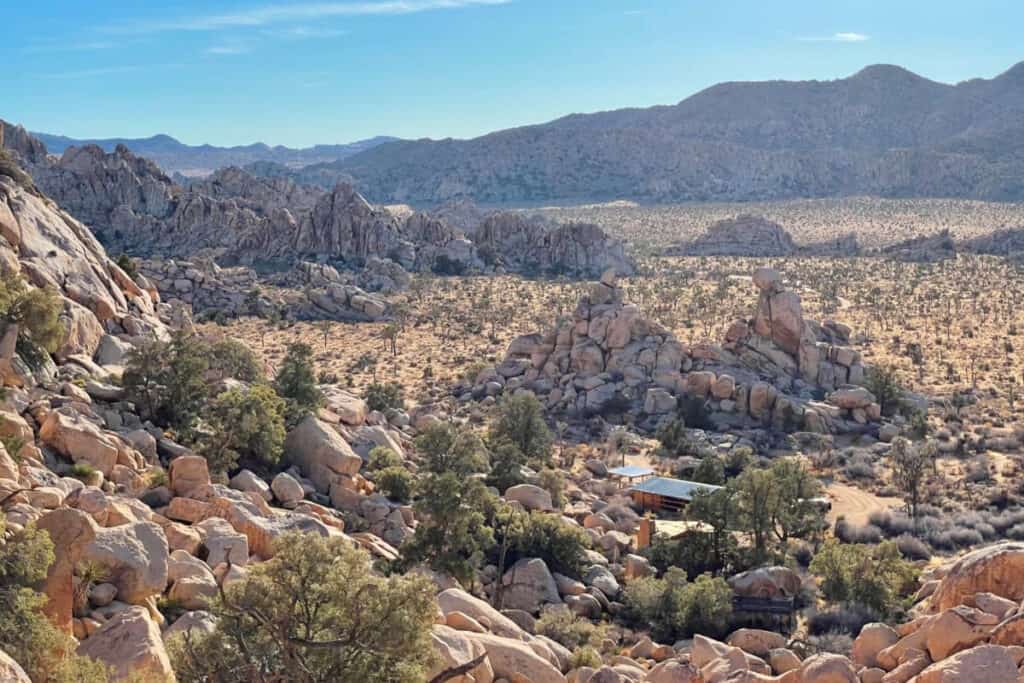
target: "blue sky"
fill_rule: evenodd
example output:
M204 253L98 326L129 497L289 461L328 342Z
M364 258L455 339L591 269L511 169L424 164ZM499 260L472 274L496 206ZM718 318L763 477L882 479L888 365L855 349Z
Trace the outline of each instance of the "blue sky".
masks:
M1024 2L1018 0L374 0L287 2L280 0L96 0L24 2L4 2L0 32L0 117L43 131L82 137L139 137L163 132L189 143L242 144L258 141L295 146L349 141L381 134L413 138L470 137L503 128L546 121L569 113L674 103L705 87L724 80L829 79L846 76L871 63L896 63L935 80L954 82L975 76L992 77L1024 58Z

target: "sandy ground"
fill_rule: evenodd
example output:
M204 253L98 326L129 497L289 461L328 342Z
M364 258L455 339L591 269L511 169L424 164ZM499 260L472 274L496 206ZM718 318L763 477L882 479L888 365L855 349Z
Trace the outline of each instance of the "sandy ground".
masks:
M881 497L860 489L844 484L835 482L826 487L826 493L832 501L832 509L828 515L829 522L832 526L841 515L849 522L856 525L867 524L869 514L875 511L901 507L905 504L901 498L891 497Z

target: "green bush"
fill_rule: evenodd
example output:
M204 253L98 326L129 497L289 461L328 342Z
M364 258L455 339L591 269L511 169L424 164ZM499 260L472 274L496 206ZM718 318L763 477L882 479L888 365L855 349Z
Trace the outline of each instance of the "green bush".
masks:
M559 470L547 468L542 470L538 474L538 485L543 489L550 493L554 507L561 510L564 505L565 501L564 495L565 483L564 474Z
M526 457L515 444L507 441L492 445L490 455L491 468L487 478L488 485L493 486L502 492L513 486L525 483L523 468L526 464Z
M661 425L655 433L655 437L660 443L660 454L669 457L678 457L688 455L697 456L700 450L699 445L687 430L688 423L681 418L672 418Z
M904 600L916 589L917 571L911 562L904 560L895 542L887 541L878 545L843 544L833 539L825 543L816 554L810 565L810 571L820 579L820 590L825 599L833 602L866 607L885 617L891 617L898 614Z
M578 616L564 605L549 605L542 609L540 617L535 623L535 633L550 638L571 650L578 650L585 647L600 648L601 642L607 635L609 628L603 624L596 624L588 619Z
M247 389L232 389L220 394L209 404L204 412L209 431L201 440L200 450L214 472L227 472L235 467L240 457L266 467L276 465L280 459L285 437L284 415L285 403L268 385L255 385Z
M590 547L589 537L582 528L565 523L560 515L541 512L521 513L506 511L504 515L511 515L511 523L506 524L500 519L497 527L498 531L507 534L507 546L510 554L506 559L507 566L522 558L542 558L552 571L571 576L579 576L585 564L585 550Z
M372 472L382 470L393 467L399 467L403 464L401 457L391 449L385 446L376 446L369 452L367 469Z
M726 483L725 469L721 458L716 455L711 455L702 459L700 463L693 473L692 481L715 485L722 485Z
M100 683L108 680L106 668L101 664L74 654L75 643L61 631L54 627L42 611L46 597L34 589L45 579L49 566L54 560L53 545L48 535L31 527L8 537L5 533L5 520L0 513L0 648L22 666L33 681L45 681L49 683Z
M469 581L485 555L494 545L493 531L486 523L493 511L494 502L481 477L487 466L487 455L482 442L471 431L444 424L437 424L426 428L414 442L420 458L420 468L416 482L416 515L420 522L413 537L403 545L403 559L408 566L425 560L436 570L449 573L460 580Z
M547 465L550 461L553 437L544 419L543 406L533 393L522 393L503 399L498 405L496 418L490 426L487 439L489 444L497 444L508 442L516 446L531 465L537 468Z
M378 471L374 477L374 481L384 495L394 501L401 503L407 503L411 500L413 487L413 478L411 473L402 466L391 466Z
M261 364L248 346L236 339L226 338L210 344L208 349L209 369L218 379L232 378L247 383L254 383L262 380L264 376Z
M899 410L904 397L905 391L899 382L895 372L892 368L876 365L869 368L866 374L864 385L874 396L880 407L883 414L888 416Z
M634 580L627 585L624 597L626 619L639 627L649 628L653 638L659 641L672 641L699 633L713 637L720 637L727 632L732 614L732 592L725 580L704 575L700 576L692 583L688 582L685 573L681 569L670 568L662 578L647 577Z
M583 667L589 667L593 669L600 669L603 663L600 653L594 647L586 646L573 651L569 661L570 669L577 669Z
M138 274L138 270L133 259L128 255L123 253L118 255L115 261L116 265L130 278L134 280Z
M312 359L313 355L312 349L304 343L296 343L289 346L284 360L275 377L274 386L278 395L286 401L285 421L289 427L297 424L307 415L317 410L324 403L324 396L316 384Z
M672 567L682 569L691 580L705 573L719 574L729 572L738 566L738 544L730 532L721 536L721 548L715 548L716 538L714 534L700 531L689 531L674 539L655 538L645 553L651 563L658 571L663 572Z
M322 683L357 680L363 683L422 683L433 658L430 631L437 610L432 583L420 577L380 576L371 571L371 560L367 553L338 538L325 538L312 534L288 534L277 541L275 557L250 568L247 575L227 588L225 598L215 601L211 610L217 620L214 632L206 637L172 638L168 649L180 683L231 683L264 680Z
M167 343L153 340L136 347L128 356L122 382L128 397L136 406L143 418L186 432L191 430L209 396L210 391L206 379L209 362L207 346L196 337L179 332Z
M8 272L0 275L0 321L5 329L10 324L18 325L20 339L29 341L50 353L55 352L63 342L67 332L60 318L64 303L53 289L29 287L20 273Z
M399 410L403 410L405 406L403 394L405 389L397 382L389 383L375 383L369 385L366 390L364 398L370 410L384 412L390 409Z

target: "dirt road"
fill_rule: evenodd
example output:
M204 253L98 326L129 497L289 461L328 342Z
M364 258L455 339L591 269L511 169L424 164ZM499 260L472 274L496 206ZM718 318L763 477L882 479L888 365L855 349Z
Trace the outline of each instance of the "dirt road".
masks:
M840 516L844 516L848 522L858 525L862 525L868 523L868 517L873 511L897 508L903 506L903 499L896 497L879 497L867 491L848 485L833 482L826 489L827 494L832 501L832 508L828 516L830 524L834 524L835 520Z

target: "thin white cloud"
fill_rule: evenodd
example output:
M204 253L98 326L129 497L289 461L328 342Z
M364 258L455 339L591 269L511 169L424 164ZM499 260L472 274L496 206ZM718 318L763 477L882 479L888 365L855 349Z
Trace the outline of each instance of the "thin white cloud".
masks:
M382 0L370 2L332 2L267 5L233 13L200 15L160 21L119 24L106 27L108 31L122 34L153 33L177 31L212 31L225 29L266 26L281 23L321 20L332 17L412 14L428 11L508 4L511 0Z
M870 36L862 33L854 32L838 32L828 36L820 36L802 37L798 39L805 42L827 42L850 43L864 42L870 40Z
M303 26L292 26L278 29L266 29L261 32L270 37L299 40L310 39L320 39L344 36L349 34L348 30Z
M132 65L123 66L103 67L45 74L41 74L41 78L48 79L80 79L134 72L141 70L142 66Z
M75 51L90 51L110 49L116 47L116 43L109 41L87 41L89 42L71 43L58 42L48 43L41 43L24 47L23 52L30 53L66 52Z
M249 53L248 47L239 45L215 45L204 50L204 53L210 55L237 55Z

